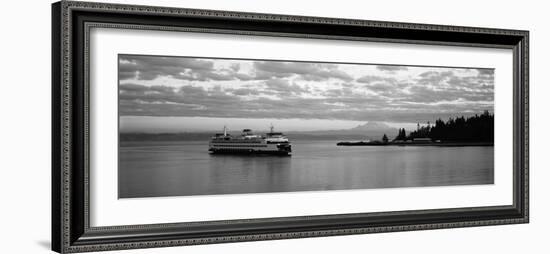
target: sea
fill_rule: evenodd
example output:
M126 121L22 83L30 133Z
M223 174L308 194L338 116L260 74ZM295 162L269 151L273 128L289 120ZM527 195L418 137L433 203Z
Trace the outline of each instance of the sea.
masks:
M494 184L494 150L492 146L439 147L433 146L337 146L335 140L297 140L292 142L292 156L256 155L221 155L208 153L208 141L121 141L119 148L118 191L119 198L126 198L259 193L362 189Z

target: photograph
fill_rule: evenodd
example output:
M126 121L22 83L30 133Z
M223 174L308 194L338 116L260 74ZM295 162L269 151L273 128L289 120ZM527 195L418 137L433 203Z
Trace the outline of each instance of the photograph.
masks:
M543 57L531 58L546 54L543 4L532 6L536 13L521 10L517 6L489 4L458 4L450 12L447 5L401 1L400 5L379 1L366 4L336 2L292 1L274 4L170 1L160 4L154 1L115 1L103 4L101 0L45 2L30 8L24 4L10 9L31 11L31 21L13 25L15 32L6 62L17 68L6 75L8 92L7 109L13 113L16 124L6 124L11 150L22 151L21 156L6 156L13 161L10 172L7 190L22 192L12 197L14 209L7 209L7 232L23 236L9 243L5 252L62 253L120 252L125 251L178 253L197 250L215 253L283 253L303 250L329 253L360 248L391 253L489 252L542 249L548 202L539 202L548 187L542 166L545 137L538 113L545 113L545 87L531 84L544 82ZM28 47L23 41L34 42L49 36L49 42ZM18 12L10 11L6 17L19 21ZM31 181L27 192L17 180ZM39 63L30 76L30 59ZM19 219L27 210L42 212ZM36 127L49 120L50 128Z
M543 71L530 75L532 70L543 65L541 58L530 58L533 49L544 50L541 15L520 14L519 18L509 19L520 9L504 5L495 13L495 5L455 5L452 11L436 4L414 4L402 9L381 1L381 6L334 3L329 5L292 1L286 5L190 3L178 1L164 5L138 3L55 1L41 17L52 21L37 23L45 28L17 35L32 42L47 32L52 42L28 48L25 52L45 47L42 53L17 54L9 63L28 63L28 56L37 56L51 64L50 75L42 74L47 68L37 68L37 74L29 75L29 67L5 76L14 84L30 78L38 92L26 85L10 85L23 91L9 94L9 109L21 118L10 133L36 133L39 118L50 119L51 127L25 144L17 141L25 158L17 158L16 168L40 169L45 162L52 170L23 174L12 179L32 180L32 185L51 190L14 195L15 204L25 203L30 212L49 205L50 212L39 213L51 218L32 221L44 230L37 232L34 245L20 241L14 247L29 246L59 253L83 253L137 249L178 253L193 249L215 253L316 250L330 254L345 247L387 250L391 253L414 252L415 247L424 253L469 252L472 248L504 252L542 242L544 202L536 202L538 211L533 217L533 192L544 193L544 184L529 184L545 178L532 159L542 154L545 136L532 133L533 125L541 130L544 124L533 124L533 111L546 109L531 99L548 100L532 83L542 83ZM37 148L37 137L52 151L41 160L30 156L29 148ZM32 95L35 102L25 113L13 105L28 104L25 95ZM9 230L27 232L25 225L14 225ZM50 88L35 78L51 78ZM456 238L468 242L457 247ZM37 165L20 167L27 161ZM20 191L21 185L8 187Z
M375 63L321 62L312 61L119 54L118 59L118 199L131 198L340 190L478 185L494 184L494 87L495 69L459 66L424 66Z

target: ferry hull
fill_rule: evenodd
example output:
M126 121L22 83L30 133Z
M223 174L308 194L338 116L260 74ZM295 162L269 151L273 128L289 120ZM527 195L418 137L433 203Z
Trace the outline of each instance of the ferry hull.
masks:
M214 149L212 148L208 151L212 154L228 154L249 155L271 155L286 156L290 156L291 151L275 150L265 150L243 149Z
M255 145L245 144L229 144L211 143L209 149L210 153L229 154L262 154L285 155L289 155L291 152L291 144L259 144Z

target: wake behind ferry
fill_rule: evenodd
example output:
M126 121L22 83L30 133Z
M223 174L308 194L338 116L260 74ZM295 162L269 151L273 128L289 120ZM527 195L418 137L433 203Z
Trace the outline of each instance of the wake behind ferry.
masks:
M240 136L233 136L227 133L227 129L224 125L223 133L217 133L211 139L209 143L209 151L212 153L227 153L234 154L232 153L247 154L265 154L288 155L291 153L291 144L288 138L282 133L273 131L273 126L270 127L270 132L260 135L254 134L251 129L244 129Z

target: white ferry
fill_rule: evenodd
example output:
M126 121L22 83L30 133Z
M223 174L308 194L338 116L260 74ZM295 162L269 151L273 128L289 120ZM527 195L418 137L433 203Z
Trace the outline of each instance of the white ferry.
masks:
M253 134L251 129L243 129L241 136L233 136L227 133L227 129L224 125L223 133L217 133L211 139L209 143L209 151L212 153L228 153L255 154L257 153L262 154L266 154L289 155L291 152L291 144L288 138L282 133L273 131L273 126L270 127L270 132L262 135Z

